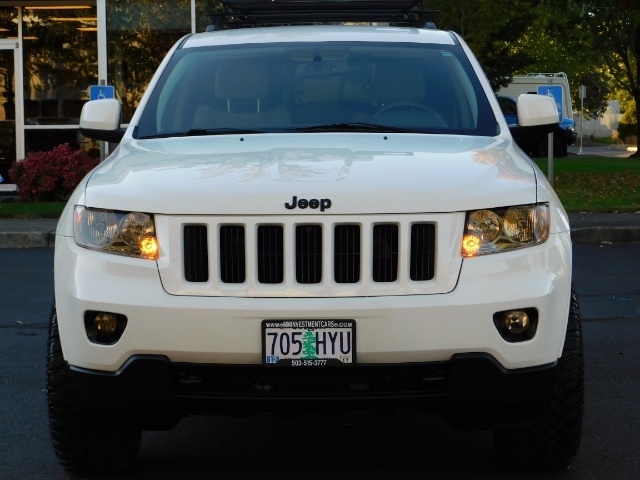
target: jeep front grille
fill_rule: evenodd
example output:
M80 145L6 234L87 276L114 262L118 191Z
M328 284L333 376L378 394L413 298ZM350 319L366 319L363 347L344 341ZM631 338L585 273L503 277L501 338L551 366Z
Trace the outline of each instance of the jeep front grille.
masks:
M395 223L376 223L365 229L359 224L346 224L324 225L304 223L295 225L292 237L293 248L287 246L288 233L283 225L258 225L250 230L247 225L217 225L213 235L217 240L217 260L219 280L226 284L244 284L249 276L255 276L259 284L281 285L285 280L286 260L292 260L296 284L313 285L330 280L338 284L357 284L362 278L363 249L368 252L370 278L373 283L389 283L398 281L399 262L401 245L406 244L410 264L407 272L411 281L428 281L435 277L435 227L433 223L414 223L410 225L410 239L401 242L399 225ZM184 274L187 282L204 283L209 282L211 233L205 225L185 225L183 233L184 243ZM255 257L256 273L247 271L248 256ZM325 228L331 228L331 242L326 242ZM255 235L255 240L249 241L249 235ZM289 259L285 253L292 252Z

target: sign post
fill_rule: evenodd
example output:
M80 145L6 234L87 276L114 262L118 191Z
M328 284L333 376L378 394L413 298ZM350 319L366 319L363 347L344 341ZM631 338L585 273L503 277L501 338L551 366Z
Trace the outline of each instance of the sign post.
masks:
M580 137L580 144L579 155L582 155L583 139L583 134L584 112L584 100L586 97L586 86L582 84L579 88L579 96L581 103L581 109L580 107L581 114Z
M89 87L90 101L106 99L111 99L115 98L115 87L111 85L106 85L106 80L100 80L100 85L92 85ZM107 149L105 146L105 142L100 141L100 161L102 162L106 157L107 153Z
M558 110L559 121L561 122L563 118L563 92L562 85L553 85L553 79L549 77L548 85L542 85L538 86L538 94L548 96L554 99ZM553 141L554 133L552 132L548 134L548 177L549 183L553 186L554 173L553 170Z

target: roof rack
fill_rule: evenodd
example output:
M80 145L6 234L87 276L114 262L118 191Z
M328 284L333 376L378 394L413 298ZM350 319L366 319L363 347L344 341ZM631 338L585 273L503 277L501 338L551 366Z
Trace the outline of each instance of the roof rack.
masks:
M213 22L207 27L207 31L246 27L273 25L289 25L358 22L379 22L423 28L436 28L433 19L440 11L420 10L421 0L365 0L221 0L225 11L207 14Z

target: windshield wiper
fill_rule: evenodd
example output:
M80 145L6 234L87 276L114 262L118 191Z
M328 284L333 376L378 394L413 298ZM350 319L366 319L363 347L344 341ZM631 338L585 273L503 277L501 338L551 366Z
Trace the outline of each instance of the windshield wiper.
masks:
M186 132L184 136L196 136L236 134L252 134L269 133L268 131L262 130L245 129L233 128L217 128L213 129L192 129Z
M140 140L147 139L195 136L220 135L247 134L256 134L280 132L283 133L292 132L296 133L315 132L368 132L391 133L436 133L424 130L396 127L374 124L359 122L351 123L336 123L303 127L291 129L262 130L227 128L204 129L196 128L184 132L162 133L139 137Z
M262 130L239 129L235 128L216 128L214 129L192 129L185 132L159 133L161 134L150 135L139 137L140 140L161 138L182 137L196 136L219 135L246 134L254 134L269 133L269 132Z
M355 122L351 123L337 123L296 128L290 131L294 132L361 132L402 133L426 133L420 130L396 127L359 122Z

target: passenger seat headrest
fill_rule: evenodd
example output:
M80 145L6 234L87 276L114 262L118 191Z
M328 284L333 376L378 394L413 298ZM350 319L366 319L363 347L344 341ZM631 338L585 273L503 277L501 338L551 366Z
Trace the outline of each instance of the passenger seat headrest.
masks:
M216 71L215 86L215 93L218 98L231 99L255 99L267 97L269 92L268 77L268 69L266 63L252 59L234 60L221 61Z

